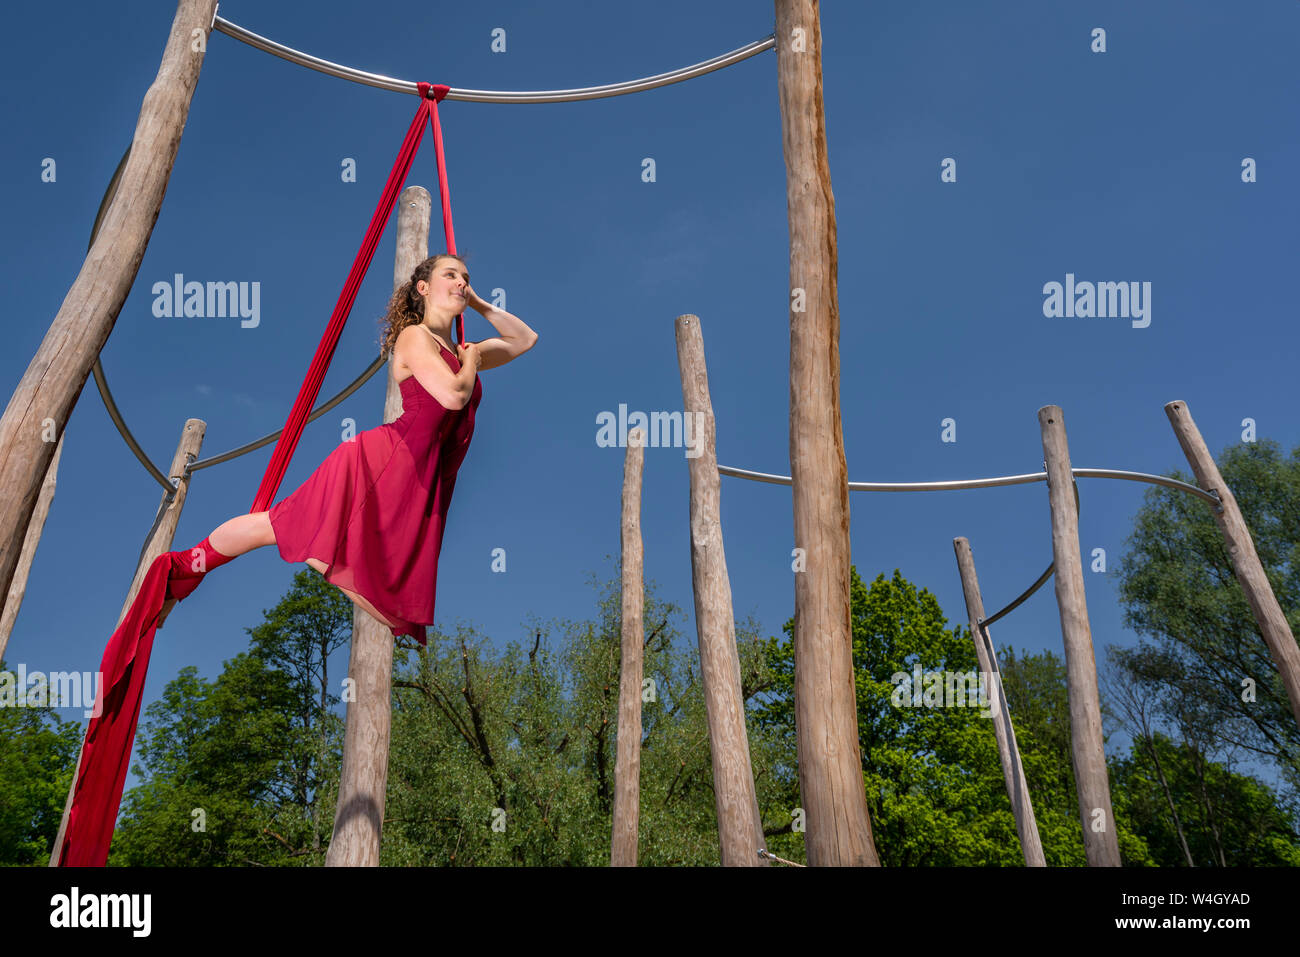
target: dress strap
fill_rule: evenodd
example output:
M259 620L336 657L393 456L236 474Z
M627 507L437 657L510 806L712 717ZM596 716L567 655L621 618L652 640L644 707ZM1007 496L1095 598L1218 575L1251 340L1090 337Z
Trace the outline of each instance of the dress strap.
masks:
M446 346L439 337L430 330L422 323L416 323L438 342L441 347L446 349L454 355L456 355L455 351Z

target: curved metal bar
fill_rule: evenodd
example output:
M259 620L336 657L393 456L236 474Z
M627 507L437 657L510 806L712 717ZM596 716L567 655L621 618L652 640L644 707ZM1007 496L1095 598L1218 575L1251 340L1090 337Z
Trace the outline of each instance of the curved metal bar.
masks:
M176 486L147 456L127 425L111 393L100 359L97 354L92 370L99 392L112 421L128 446L147 471L166 491L169 499L174 495ZM338 405L369 380L387 362L381 355L350 384L311 413L306 421L310 423ZM277 439L283 431L282 427L273 433L222 454L193 462L186 466L185 474L230 460L261 447ZM92 227L89 247L93 247L105 213L114 195L122 173L132 151L129 144L113 175L102 199Z
M92 369L93 375L102 399L111 418L127 445L148 472L165 490L169 499L174 495L176 487L146 455L124 421L111 393L97 353ZM99 232L103 217L114 194L131 152L131 147L129 143L116 168L99 206L91 231L88 250L92 248Z
M1003 617L1020 605L1039 589L1053 574L1055 570L1055 563L1054 558L1047 568L1037 580L1023 593L1006 606L991 617L983 618L978 621L978 625L987 644L990 659L995 662L996 671L996 656L993 652L991 639L987 631L987 626ZM1072 479L1072 483L1076 508L1076 520L1081 510L1081 504L1077 480Z
M981 479L912 483L891 483L849 482L849 490L880 491L902 491L923 490L930 491L953 490L1006 486L1031 483L1046 480L1046 472Z
M1200 498L1213 505L1216 511L1222 511L1221 501L1215 493L1206 491L1196 486L1167 477L1121 470L1074 468L1073 472L1076 477L1090 477L1120 479L1159 485L1183 491Z
M152 462L144 452L124 421L111 393L98 356L96 356L92 371L102 399L111 419L128 446L149 473L164 489L171 496L175 491L175 485Z
M1005 616L1021 604L1031 596L1051 578L1055 570L1054 560L1036 581L1023 593L1000 611L989 617L980 620L979 625L983 629ZM987 630L984 634L988 639Z
M849 490L875 491L952 490L1025 484L1046 480L1046 472L983 479L906 483L848 482ZM749 480L786 485L793 484L790 477L757 472L719 465L719 473Z
M282 428L259 439L221 454L193 462L185 470L189 473L227 461L266 445L277 439L284 432ZM378 356L371 365L349 385L326 403L319 407L308 416L307 423L312 422L339 404L364 384L380 369L385 365L387 360Z
M897 483L848 482L848 490L894 492L956 490L1025 484L1047 480L1046 472L980 479L927 482ZM1221 503L1216 495L1184 482L1151 474L1108 469L1072 468L1073 476L1129 480L1165 486L1186 492L1207 501L1221 512ZM791 485L791 477L751 471L719 465L719 474L774 484Z
M600 86L550 91L489 91L451 88L444 99L490 103L539 103L568 102L616 96L655 88L690 79L722 68L748 58L775 46L774 33L765 38L691 66L644 78ZM263 51L302 66L343 79L395 92L419 95L416 82L355 69L304 53L256 34L224 18L216 17L213 25L214 29Z

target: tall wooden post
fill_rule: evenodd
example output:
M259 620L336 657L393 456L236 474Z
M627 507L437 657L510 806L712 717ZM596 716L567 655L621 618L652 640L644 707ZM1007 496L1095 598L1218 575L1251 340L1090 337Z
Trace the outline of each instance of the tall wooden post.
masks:
M640 748L642 729L641 698L642 691L644 626L643 546L640 525L641 491L645 452L646 432L635 427L628 432L621 511L622 630L615 784L611 846L611 866L636 866L638 846Z
M11 633L24 597L31 567L56 489L58 469L65 436L60 434L54 454L42 483L38 499L24 534L24 539L17 567L0 615L0 660L4 659Z
M347 703L344 749L332 837L326 856L326 866L379 866L391 730L391 688L393 641L391 630L358 607L354 612L354 629L348 670L355 698ZM431 196L422 186L409 186L399 196L394 291L409 279L414 267L427 258ZM388 366L384 422L391 422L403 414L400 385L394 379L391 357Z
M1045 859L1021 759L994 649L986 628L980 626L985 614L970 545L966 538L958 537L953 541L977 658L988 687L995 736L1007 790L1015 819L1026 866L1045 866Z
M1222 534L1237 578L1243 589L1260 631L1283 680L1294 716L1300 725L1300 650L1256 551L1251 534L1233 494L1226 484L1184 402L1172 401L1164 407L1182 449L1202 489L1217 493L1223 510L1215 513L1215 519Z
M186 473L187 466L198 458L206 431L206 421L199 419L187 419L168 473L176 487L172 500L168 503L167 492L163 493L153 524L146 536L131 583L114 630L119 627L135 600L146 574L156 558L171 550L175 533L184 504L187 499L192 473ZM55 840L49 866L58 866L81 762L80 756L72 779L59 830Z
M201 67L217 0L180 0L157 77L144 97L130 156L118 190L81 269L0 420L0 596L8 594L37 499L56 445L45 438L51 426L60 438L96 358L112 330L134 280L159 212Z
M839 378L836 226L828 160L822 87L819 9L817 0L775 0L777 57L790 238L790 449L795 546L800 564L795 574L795 702L800 789L806 820L805 844L809 865L878 865L862 779L851 640L849 499L839 397Z
M690 481L690 514L692 577L703 686L708 720L722 866L769 866L768 859L758 857L758 849L766 847L751 766L731 594L720 523L720 476L717 469L715 421L711 404L700 322L695 315L679 316L674 324L683 397L683 435L688 445L687 458Z
M1064 641L1071 726L1072 752L1087 863L1091 866L1121 866L1105 760L1096 665L1086 605L1073 478L1062 410L1049 404L1038 411L1048 481L1055 568L1055 587Z

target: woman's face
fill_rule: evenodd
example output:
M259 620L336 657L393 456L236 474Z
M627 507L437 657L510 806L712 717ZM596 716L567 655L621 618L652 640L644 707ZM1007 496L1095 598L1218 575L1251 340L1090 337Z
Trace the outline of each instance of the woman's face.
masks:
M469 275L463 263L453 258L443 258L438 261L424 286L422 293L427 303L438 309L449 309L456 313L462 312L467 302L467 291L469 287Z

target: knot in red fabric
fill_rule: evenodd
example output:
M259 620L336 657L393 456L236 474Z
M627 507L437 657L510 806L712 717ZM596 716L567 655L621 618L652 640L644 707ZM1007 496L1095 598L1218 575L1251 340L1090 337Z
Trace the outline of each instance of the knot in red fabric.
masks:
M432 84L422 81L417 83L417 87L418 93L421 98L428 98L430 91L433 92L433 99L437 102L441 101L447 94L451 90L449 86L438 84Z

